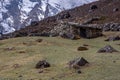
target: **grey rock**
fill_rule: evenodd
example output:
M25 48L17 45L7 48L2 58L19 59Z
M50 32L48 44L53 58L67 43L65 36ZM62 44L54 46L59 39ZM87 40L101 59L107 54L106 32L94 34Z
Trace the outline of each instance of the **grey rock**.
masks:
M102 48L99 50L98 49L98 53L107 53L118 52L118 51L109 45L106 45L106 46Z
M85 66L85 65L90 63L85 59L82 57L80 58L78 58L73 60L69 62L69 67L72 68L76 69L80 69L81 66Z
M38 62L35 67L37 69L43 68L47 68L51 66L50 65L46 60L42 60Z

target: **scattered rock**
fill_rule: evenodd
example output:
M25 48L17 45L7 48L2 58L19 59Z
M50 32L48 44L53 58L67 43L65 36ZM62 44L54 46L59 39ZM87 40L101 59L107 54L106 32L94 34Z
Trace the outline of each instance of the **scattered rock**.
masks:
M36 41L40 43L44 40L42 39L37 39Z
M32 23L31 21L31 26L35 26L39 25L39 22L37 21L33 21Z
M79 46L77 50L80 51L85 51L89 49L86 47L80 46L80 48Z
M66 13L60 13L62 14L58 15L58 19L65 19L71 17L71 16L69 12L64 12Z
M114 36L116 37L110 37L104 41L115 41L120 40L120 37L118 36Z
M42 60L38 62L35 67L37 69L41 68L45 68L50 67L50 65L46 60Z
M78 58L73 60L69 62L69 67L71 68L78 69L82 66L84 66L89 63L89 62L82 57L83 58Z
M99 51L98 49L98 53L107 53L118 52L118 51L109 45L105 46L105 47L100 49Z

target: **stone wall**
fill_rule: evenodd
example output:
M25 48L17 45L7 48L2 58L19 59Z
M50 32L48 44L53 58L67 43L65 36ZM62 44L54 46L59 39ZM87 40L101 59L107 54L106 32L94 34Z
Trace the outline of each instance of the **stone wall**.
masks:
M104 23L103 30L104 31L120 31L120 23L106 23L105 25Z

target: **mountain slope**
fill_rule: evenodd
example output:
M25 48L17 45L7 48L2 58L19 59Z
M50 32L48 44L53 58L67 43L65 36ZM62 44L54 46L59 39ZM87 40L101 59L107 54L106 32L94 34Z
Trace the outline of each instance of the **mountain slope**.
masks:
M80 5L82 5L86 3L89 3L93 1L97 1L95 0L73 0L75 1L67 0L1 0L0 3L0 26L4 28L5 29L1 32L5 33L14 32L12 31L19 30L21 28L22 28L28 25L33 21L38 21L49 16L52 16L56 14L61 11L65 10L66 9L70 9Z
M120 9L119 11L120 5L120 1L118 0L99 0L101 1L97 1L89 4L82 5L84 6L77 7L73 9L67 10L60 13L55 16L49 17L42 20L37 24L39 25L34 26L30 25L32 26L27 26L27 27L17 31L13 33L13 37L27 36L31 33L37 33L41 34L45 33L46 36L48 34L49 36L50 31L57 25L59 24L59 21L68 21L81 23L85 22L85 21L90 19L94 17L100 17L100 20L93 22L94 23L98 24L114 23L120 23ZM92 5L96 5L98 8L94 10L90 11L92 10L90 9ZM71 15L68 17L64 17L66 18L62 17L68 15L66 16ZM114 11L114 9L119 9L116 11ZM113 25L115 24L111 24Z

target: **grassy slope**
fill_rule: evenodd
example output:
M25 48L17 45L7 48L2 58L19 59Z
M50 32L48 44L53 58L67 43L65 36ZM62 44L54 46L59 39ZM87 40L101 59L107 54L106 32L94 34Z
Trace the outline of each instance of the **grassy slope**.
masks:
M120 78L120 53L104 54L96 53L98 49L102 48L103 47L107 44L108 44L112 45L115 49L119 50L120 48L120 46L115 44L120 44L120 41L112 42L105 42L103 37L101 38L93 39L87 40L89 39L83 39L72 41L74 40L70 40L59 38L55 38L35 37L24 37L22 38L17 38L0 41L0 80L5 78L14 79L31 80L29 79L40 80L119 80ZM67 67L67 62L78 57L83 57L89 61L90 63L90 65L81 69L82 73L83 74L78 74L73 70L69 70ZM34 68L36 63L42 59L46 59L51 63L51 67L43 70L45 72L41 73L37 73L41 70L38 70ZM82 44L86 44L90 45L88 51L82 51L84 52L77 51L77 47L84 45ZM9 47L15 47L15 50L8 51L4 49ZM43 42L41 43L36 42L37 38L38 39L41 38L43 39ZM18 64L21 66L17 68L15 68L14 69L13 65ZM26 53L19 53L20 51L24 51ZM21 75L24 76L20 78L17 76ZM116 63L113 63L113 61L116 61Z

